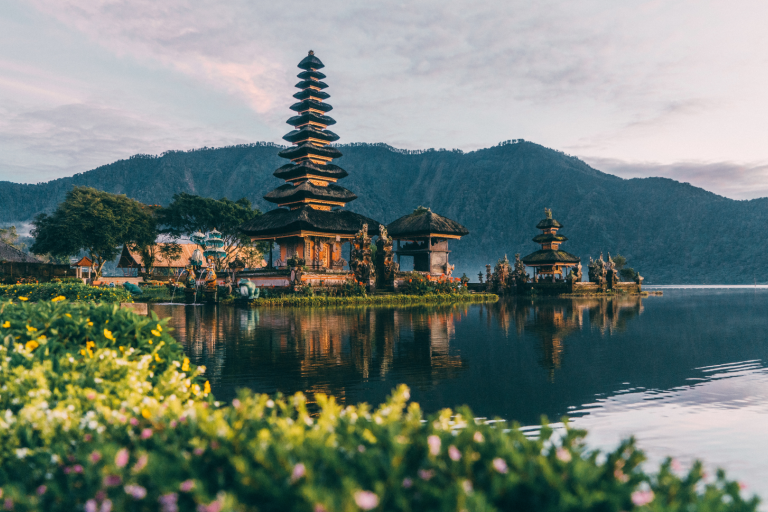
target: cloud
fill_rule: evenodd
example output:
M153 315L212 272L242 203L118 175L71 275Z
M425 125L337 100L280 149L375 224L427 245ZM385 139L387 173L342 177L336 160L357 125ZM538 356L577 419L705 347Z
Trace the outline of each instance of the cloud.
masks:
M768 163L759 163L745 164L730 162L679 162L671 164L664 164L648 162L628 162L614 159L592 158L582 158L591 166L602 171L625 178L665 177L696 186L733 199L752 199L760 197L768 197Z

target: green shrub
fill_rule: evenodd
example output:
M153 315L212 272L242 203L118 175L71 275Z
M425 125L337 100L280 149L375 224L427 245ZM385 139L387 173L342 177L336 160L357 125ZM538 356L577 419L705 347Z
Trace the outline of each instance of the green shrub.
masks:
M106 287L95 287L86 285L81 282L66 282L52 283L28 284L0 285L0 299L6 299L37 302L42 301L48 301L59 297L63 297L70 301L117 302L132 302L131 294L121 287L110 288Z
M69 510L330 511L384 510L388 511L499 510L576 511L664 510L753 511L758 500L742 500L738 483L727 480L721 471L713 482L704 483L698 462L687 474L676 474L668 460L656 474L646 474L638 465L645 459L632 440L623 442L614 452L601 455L584 447L584 432L568 429L556 440L545 426L538 439L527 439L519 430L477 421L469 409L445 410L424 420L418 405L408 402L408 390L402 385L387 402L375 410L365 404L344 407L320 393L313 398L319 412L310 415L304 395L271 398L242 391L230 406L222 406L193 380L204 370L189 365L160 322L107 306L42 303L34 306L4 305L0 311L0 333L0 401L7 412L0 416L0 486L5 509L60 511ZM117 324L123 326L84 354L77 351L94 332ZM41 337L47 333L37 346L27 344ZM163 340L164 353L154 339Z
M465 287L459 286L461 282L437 281L430 281L424 274L417 272L409 272L405 277L405 282L400 291L405 294L412 295L445 294L454 294L469 293Z

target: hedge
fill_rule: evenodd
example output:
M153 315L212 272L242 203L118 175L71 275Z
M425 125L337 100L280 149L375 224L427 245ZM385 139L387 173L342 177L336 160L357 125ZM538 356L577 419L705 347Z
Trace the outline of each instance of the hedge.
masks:
M89 286L81 282L75 283L60 282L60 283L23 284L5 285L0 285L0 300L5 299L36 302L63 298L70 301L119 302L132 302L132 295L122 287L104 288Z
M280 297L271 297L254 299L248 302L253 306L314 306L337 305L380 304L403 304L436 303L483 302L494 302L498 300L498 295L483 293L454 293L415 295L398 294L338 297L317 295L312 297L293 295L287 295Z
M445 510L630 511L754 511L758 499L742 499L738 482L728 481L722 472L705 484L699 462L684 474L668 459L656 473L644 473L639 464L645 459L631 439L605 455L585 448L583 431L567 428L558 439L544 426L538 439L528 439L517 429L478 421L467 407L423 417L418 404L408 402L408 388L401 386L376 410L366 404L343 406L323 394L314 395L312 410L301 392L290 397L258 395L242 390L230 406L214 401L202 369L190 365L163 320L138 316L113 306L46 302L33 305L0 304L0 401L5 412L0 418L0 501L6 509L66 511L150 510L219 512L224 511L441 511Z

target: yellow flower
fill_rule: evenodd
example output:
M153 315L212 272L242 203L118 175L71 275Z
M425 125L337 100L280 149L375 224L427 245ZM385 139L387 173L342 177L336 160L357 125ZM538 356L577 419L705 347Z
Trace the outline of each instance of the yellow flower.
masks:
M199 385L197 384L193 384L191 388L192 393L195 395L199 395L201 390Z
M72 318L71 314L67 313L65 313L65 316L71 318Z
M87 325L88 327L92 327L93 325L93 321L92 323L88 317L86 320Z
M86 347L87 349L95 347L95 342L91 341L86 341Z
M204 385L204 389L203 392L207 394L211 393L211 387L209 381L206 381Z
M31 352L39 346L38 342L34 340L29 340L25 345L26 349Z
M153 344L153 342L151 339L149 340L148 341L149 344Z
M86 356L86 351L85 349L81 349L80 352L80 354L84 356L85 354Z
M103 333L104 337L112 341L116 341L112 333L112 332L105 328L103 331Z
M142 408L141 414L144 418L149 419L151 416L150 410L149 412L148 409L144 408L143 410Z
M50 300L53 302L56 302L61 301L66 299L66 297L61 295L56 297Z
M124 353L125 352L125 348L123 346L119 346L119 351L120 349L121 353Z
M162 332L162 327L158 322L157 327L156 331Z
M11 324L10 325L10 321L7 321L3 323L2 327L5 328L10 328Z
M26 328L30 333L38 331L36 330L38 329L29 325L26 325Z
M161 333L156 330L151 330L151 332L154 336L159 337L161 336ZM151 341L150 342L151 344Z
M187 372L190 370L190 366L189 365L190 361L189 358L184 358L183 363L181 368L183 372Z
M155 361L159 363L163 361L160 359L158 354L156 352L154 355L155 359Z
M29 300L28 297L18 297L18 299L22 301L26 301Z

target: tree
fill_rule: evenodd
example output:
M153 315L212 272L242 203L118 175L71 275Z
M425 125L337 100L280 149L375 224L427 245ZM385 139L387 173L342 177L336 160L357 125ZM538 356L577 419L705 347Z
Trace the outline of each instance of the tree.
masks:
M618 254L612 258L616 269L618 271L621 278L626 281L631 281L635 279L637 273L634 269L630 267L626 267L627 262L626 258Z
M185 193L173 195L173 199L168 207L160 209L157 213L159 224L163 226L161 231L174 237L187 236L197 231L209 232L215 229L221 232L227 257L218 263L223 266L234 258L238 248L256 248L262 253L268 250L265 243L253 244L248 236L243 235L238 229L242 224L262 214L259 210L253 207L248 199L244 198L234 201L224 198L218 200Z
M25 244L18 241L19 237L15 226L11 226L6 228L0 228L0 241L17 249L22 250L27 246Z
M160 256L167 260L175 260L181 255L182 249L175 239L169 242L163 243L158 243L158 240L161 235L157 215L160 207L155 205L149 206L141 205L144 210L144 215L138 216L133 226L133 235L134 241L127 245L130 249L139 252L146 275L151 277L156 260Z
M36 254L50 253L54 257L63 258L76 255L82 251L87 252L94 263L96 277L100 277L104 264L116 258L122 245L134 242L141 236L146 236L142 227L152 222L147 218L150 214L144 205L123 195L112 194L87 187L76 187L68 192L65 199L52 214L40 214L34 220L32 234L35 239L30 251Z

